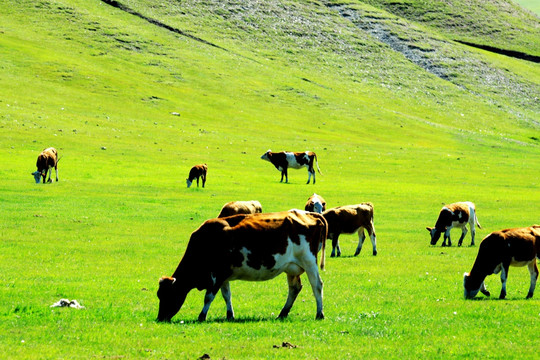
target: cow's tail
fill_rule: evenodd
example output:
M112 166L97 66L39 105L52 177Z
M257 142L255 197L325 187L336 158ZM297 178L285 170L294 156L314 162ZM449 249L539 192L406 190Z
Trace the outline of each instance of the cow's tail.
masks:
M481 225L480 224L476 215L475 213L475 220L476 224L478 227L478 228L482 229Z
M317 156L318 155L314 154L315 163L317 168L317 170L319 173L319 174L323 175L321 171L320 170L318 163Z
M60 156L57 160L55 165L57 165L62 158L63 156L64 155Z

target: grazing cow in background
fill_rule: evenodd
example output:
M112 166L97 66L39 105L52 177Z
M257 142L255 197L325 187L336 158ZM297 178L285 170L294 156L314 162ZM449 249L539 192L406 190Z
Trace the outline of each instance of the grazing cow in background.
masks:
M254 200L250 201L234 201L226 203L222 208L217 218L221 218L233 215L240 214L249 214L262 213L262 207L259 201Z
M58 154L56 149L52 147L43 150L38 156L36 164L38 170L32 173L33 177L34 176L36 183L39 183L41 178L43 179L43 183L46 184L46 178L48 172L49 178L47 182L52 182L51 178L52 168L54 167L56 174L56 181L59 182L58 175L58 170L57 166L58 162Z
M199 178L202 178L202 187L204 188L206 180L208 166L205 164L200 164L192 167L186 180L187 185L188 189L191 185L194 179L198 180L197 181L197 187L199 187Z
M321 196L314 193L313 195L309 197L306 203L305 207L305 211L320 213L322 214L326 209L326 202Z
M360 253L365 238L364 229L368 232L373 246L373 255L377 255L375 230L373 222L373 205L369 202L356 205L347 205L329 209L322 213L328 224L328 239L332 239L332 248L331 257L335 257L337 249L337 256L341 256L341 251L339 245L339 235L343 233L348 234L358 233L359 241L354 257Z
M316 164L318 172L322 175L319 168L316 154L310 151L302 152L279 152L275 153L269 150L261 156L261 159L271 162L281 173L281 183L283 180L284 175L286 179L286 183L288 183L288 168L299 169L303 167L308 167L308 179L307 184L310 183L311 176L313 176L313 184L315 184L315 171L313 165Z
M459 202L448 205L445 205L441 210L438 218L434 227L426 227L431 236L431 245L435 245L443 232L444 232L444 239L442 246L446 246L446 242L448 239L448 246L451 246L450 231L453 227L461 228L462 234L458 242L458 246L461 246L464 238L467 233L466 225L469 224L471 231L471 246L474 246L475 232L476 234L475 223L481 230L481 226L478 221L476 214L474 202Z
M208 220L192 233L184 255L172 277L162 277L159 282L158 297L160 301L157 321L169 321L180 310L191 289L206 290L204 306L198 318L200 322L206 320L208 309L220 289L226 303L228 320L234 320L234 313L231 301L230 281L236 280L259 281L269 280L284 272L287 274L289 289L288 298L278 318L286 318L302 287L300 275L306 272L313 291L317 306L316 319L323 319L323 286L317 266L318 247L322 247L321 270L325 266L325 244L327 233L327 224L323 216L315 213L293 212L258 214L243 214Z
M502 230L493 232L483 239L480 245L478 253L470 274L464 273L464 292L465 298L469 299L474 298L479 291L488 297L490 295L485 286L484 281L487 275L501 273L501 278L502 286L499 298L503 300L506 296L506 283L510 266L514 266L521 267L527 265L530 275L530 287L526 298L532 298L534 293L536 283L539 273L536 261L540 256L540 224L529 227Z

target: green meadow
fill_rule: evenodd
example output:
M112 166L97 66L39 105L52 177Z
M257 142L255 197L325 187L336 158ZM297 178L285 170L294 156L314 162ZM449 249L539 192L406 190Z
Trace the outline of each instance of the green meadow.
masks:
M12 359L144 358L167 359L197 359L208 353L211 359L504 358L537 359L539 346L540 294L525 301L530 279L526 268L510 268L507 299L497 300L501 282L495 274L485 280L492 297L464 301L462 278L471 268L479 246L470 247L470 231L461 247L430 246L426 226L433 226L443 203L474 201L482 229L477 229L477 242L494 230L540 224L540 64L465 46L458 39L540 57L540 19L511 1L383 1L337 0L195 1L1 0L0 5L0 289L0 354ZM314 191L324 197L330 207L369 201L374 204L378 256L372 256L369 240L356 258L357 235L341 235L342 258L329 258L331 243L327 243L326 270L322 272L325 320L315 321L315 300L305 275L303 288L286 321L275 320L288 295L285 275L268 282L232 282L231 287L236 320L227 323L225 305L219 294L203 324L196 321L205 295L194 289L171 323L156 323L158 278L174 273L192 232L205 220L217 216L223 204L233 200L260 200L265 213L302 207ZM321 172L315 185L306 185L307 170L289 170L289 183L279 183L280 173L260 156L266 151L316 151ZM35 184L32 175L39 152L52 145L59 151L59 183ZM185 187L190 167L199 163L209 164L206 188ZM51 308L60 298L76 299L85 309ZM451 232L455 245L461 232Z

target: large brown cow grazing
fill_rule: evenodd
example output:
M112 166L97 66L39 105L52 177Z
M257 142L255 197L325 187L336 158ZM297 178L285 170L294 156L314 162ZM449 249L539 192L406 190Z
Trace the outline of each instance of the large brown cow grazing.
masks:
M186 181L188 189L196 178L197 182L197 187L199 187L199 178L202 178L202 187L204 188L206 180L207 172L207 168L208 170L207 164L200 164L192 167L190 170L188 178L187 177Z
M261 159L271 162L281 173L281 182L283 182L284 175L286 179L286 183L288 183L288 168L299 169L303 167L308 167L308 179L307 184L310 183L311 176L313 176L313 184L315 184L315 176L314 163L316 164L318 172L322 175L322 174L318 165L317 157L315 153L310 151L302 152L278 152L276 153L269 150L261 156Z
M32 173L33 177L34 176L36 183L39 183L41 178L43 179L43 183L46 184L46 179L47 173L49 174L48 183L52 182L51 178L52 168L54 167L56 174L56 181L59 182L58 173L58 166L57 168L58 160L58 154L56 149L52 147L43 150L38 156L36 164L38 170Z
M530 275L530 287L526 298L532 298L539 273L536 261L540 256L540 224L529 227L502 230L493 232L483 239L480 245L478 253L470 274L464 273L464 292L465 298L469 299L474 298L479 291L488 297L490 295L485 286L484 281L487 275L501 273L501 278L502 286L499 298L503 300L506 296L506 283L510 266L522 267L527 265Z
M471 245L473 247L476 233L475 224L481 229L481 226L478 221L474 203L470 202L459 202L443 206L441 210L435 225L435 227L426 227L431 236L431 245L435 245L440 237L441 233L444 233L444 240L442 244L443 247L447 245L446 242L448 239L448 246L451 246L450 230L455 227L461 228L462 234L458 242L458 246L461 246L464 238L467 233L466 225L469 224L471 231Z
M234 215L239 214L249 214L262 213L262 207L259 201L254 200L250 201L234 201L226 203L222 208L218 216L220 218Z
M325 266L325 244L327 233L327 223L322 215L300 211L258 214L243 214L208 220L192 233L184 255L173 276L160 278L157 295L160 301L157 321L169 321L180 310L188 294L192 289L205 290L204 306L198 318L200 322L206 320L208 309L220 289L226 303L228 320L234 319L234 313L231 301L230 281L237 280L260 281L269 280L284 272L287 274L289 289L288 298L278 318L286 318L302 287L300 275L306 272L316 300L317 307L316 318L323 319L323 286L317 266L317 254L322 247L321 270Z
M305 211L320 213L322 214L326 209L326 201L320 196L315 193L309 197L305 205Z
M354 257L360 253L365 238L364 229L368 232L373 246L373 255L377 255L375 230L373 222L373 206L370 202L356 205L347 205L329 209L322 213L328 223L328 238L332 240L332 248L331 257L335 256L337 250L337 256L341 256L341 251L339 245L339 235L343 233L348 234L358 233L359 241Z

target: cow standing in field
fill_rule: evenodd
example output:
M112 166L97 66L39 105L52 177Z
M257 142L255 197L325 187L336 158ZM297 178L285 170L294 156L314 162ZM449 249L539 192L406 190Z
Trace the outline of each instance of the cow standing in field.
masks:
M313 195L309 197L306 203L305 207L305 211L315 212L318 213L322 214L326 209L326 202L321 196L314 193Z
M173 276L160 278L157 295L160 301L157 321L169 321L180 310L188 294L192 289L205 290L204 306L198 318L200 322L206 320L208 309L220 289L226 303L228 320L234 320L234 313L231 301L230 281L237 280L260 281L269 280L284 272L287 274L289 289L288 298L278 318L286 318L302 287L300 275L306 272L313 291L317 306L316 319L323 319L323 286L317 266L317 253L322 246L321 269L325 266L325 244L327 233L327 224L323 216L317 213L285 212L247 215L243 214L208 220L192 233L184 255Z
M514 266L518 267L527 266L530 274L530 286L526 298L528 299L533 297L537 279L539 274L536 259L540 257L540 225L535 225L530 227L510 229L492 232L481 242L477 256L472 269L469 274L464 273L464 292L465 298L469 299L474 298L479 291L488 297L490 295L485 286L484 281L487 275L501 273L501 278L502 286L499 298L503 300L506 296L506 283L510 266Z
M34 176L36 183L39 183L42 177L44 185L46 182L46 178L48 172L49 178L47 182L52 182L51 178L52 168L54 167L56 174L56 181L59 182L57 165L58 163L58 154L56 149L52 147L43 150L38 156L36 164L38 170L32 173L33 177Z
M373 206L370 202L356 205L347 205L329 209L322 213L328 224L328 238L332 240L332 248L331 257L335 256L337 250L337 256L341 256L341 251L339 245L339 235L343 233L348 234L358 233L359 241L354 257L360 253L365 238L364 229L368 232L373 246L373 256L377 255L376 241L376 237L373 219Z
M186 180L187 185L188 189L196 178L197 182L197 187L199 187L199 178L202 178L202 187L204 188L206 180L208 166L205 164L200 164L192 167Z
M222 208L218 216L220 218L234 215L239 214L249 214L262 213L262 207L259 201L254 200L250 201L234 201L226 203Z
M309 184L312 176L313 176L313 184L315 184L315 175L314 164L316 164L318 172L322 175L319 168L316 154L310 151L302 152L279 152L275 153L269 150L261 156L261 159L271 162L281 173L281 182L283 182L283 178L285 175L286 183L288 183L288 168L299 169L303 167L308 167L308 179L307 184Z
M470 202L460 202L446 205L441 209L435 227L426 227L431 236L431 245L435 245L440 237L441 233L444 233L444 239L442 246L446 246L446 242L448 239L448 246L451 246L450 230L455 227L461 228L462 234L458 242L458 246L461 246L464 238L467 233L466 225L469 224L471 231L471 246L474 246L475 235L476 231L475 226L476 224L481 230L481 226L478 221L474 203Z

